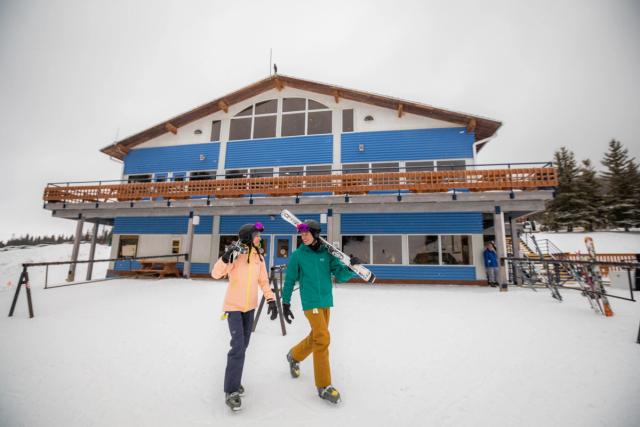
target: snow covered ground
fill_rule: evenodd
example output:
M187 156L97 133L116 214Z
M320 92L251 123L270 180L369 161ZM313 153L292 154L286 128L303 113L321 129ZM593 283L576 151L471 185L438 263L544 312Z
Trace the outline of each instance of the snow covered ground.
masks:
M614 318L594 315L585 299L575 292L564 291L565 302L557 303L545 290L512 289L504 294L486 287L395 285L340 285L334 290L335 304L331 320L331 354L333 382L343 395L343 402L336 408L315 396L311 358L302 363L302 377L292 380L284 357L289 348L309 331L295 292L293 306L296 318L284 338L279 332L279 322L262 317L249 347L243 381L247 392L241 413L230 413L223 401L222 383L229 338L226 322L219 320L225 282L198 280L119 280L44 290L38 273L32 277L35 317L29 320L25 295L21 294L14 318L7 317L14 288L0 290L0 343L0 425L5 426L314 426L636 426L640 417L640 344L636 344L640 315L640 304L613 300ZM18 264L30 256L36 260L69 257L70 245L0 253L0 279L17 281ZM99 256L107 258L106 248L102 247Z
M636 254L640 253L640 231L632 231L628 232L620 231L615 232L574 232L570 233L566 232L542 232L534 233L537 239L547 239L554 243L561 251L575 253L577 252L586 253L584 238L587 236L592 236L597 253L631 253Z

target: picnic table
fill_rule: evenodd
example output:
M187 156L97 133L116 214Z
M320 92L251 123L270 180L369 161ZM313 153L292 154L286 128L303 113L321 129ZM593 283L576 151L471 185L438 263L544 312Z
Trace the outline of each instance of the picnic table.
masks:
M138 269L132 270L132 273L143 275L148 275L153 276L157 275L159 278L163 278L169 276L181 277L182 274L180 270L177 265L177 261L166 261L144 260L140 260L140 268Z

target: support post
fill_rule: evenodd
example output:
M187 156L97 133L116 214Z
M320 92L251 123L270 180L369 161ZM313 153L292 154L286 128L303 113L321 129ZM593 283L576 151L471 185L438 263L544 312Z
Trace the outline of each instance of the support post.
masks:
M99 225L99 221L96 220L92 229L91 242L89 257L89 262L87 267L86 280L88 281L92 279L93 263L95 256L96 243Z
M69 265L69 269L66 281L71 282L75 280L76 267L78 265L75 263L78 259L79 250L80 242L82 235L83 227L84 223L84 219L81 213L77 221L75 235L72 252L71 259L72 263Z
M17 301L22 285L25 285L27 295L28 305L29 312L30 318L34 318L32 301L27 267L23 265L23 270L21 273L16 289L8 317L12 317L14 313Z
M507 278L505 262L502 258L507 256L506 245L506 236L504 216L500 206L495 206L494 213L494 228L495 234L497 255L499 262L499 276L498 278L501 291L507 291Z
M193 217L194 215L192 210L189 215L187 234L186 251L186 258L183 265L183 277L190 278L191 274L191 263L193 243L193 234L194 230Z
M510 217L510 226L512 245L512 249L513 257L517 258L521 257L519 236L519 232L517 228L517 223L515 218ZM514 284L518 285L522 284L522 279L518 270L515 263L512 263L512 275Z

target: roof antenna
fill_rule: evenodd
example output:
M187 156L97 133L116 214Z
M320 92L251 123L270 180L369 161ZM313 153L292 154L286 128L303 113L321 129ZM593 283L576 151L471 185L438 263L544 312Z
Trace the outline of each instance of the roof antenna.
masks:
M270 52L269 69L269 74L271 77L272 73L271 71L272 69L272 48L270 48Z

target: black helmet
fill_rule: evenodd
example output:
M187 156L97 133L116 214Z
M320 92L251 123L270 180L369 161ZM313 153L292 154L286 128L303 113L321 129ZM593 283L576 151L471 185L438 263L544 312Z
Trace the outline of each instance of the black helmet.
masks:
M239 230L238 235L241 242L247 245L251 245L255 234L253 233L265 231L263 225L259 222L253 224L246 224L242 226Z
M303 222L299 224L298 224L297 228L299 232L303 232L307 231L311 233L314 238L318 238L319 235L321 231L321 227L317 220L316 221L312 219L308 219Z

